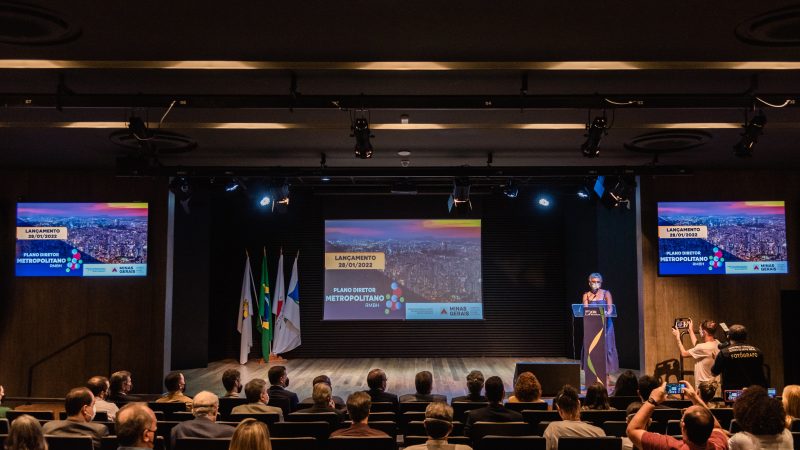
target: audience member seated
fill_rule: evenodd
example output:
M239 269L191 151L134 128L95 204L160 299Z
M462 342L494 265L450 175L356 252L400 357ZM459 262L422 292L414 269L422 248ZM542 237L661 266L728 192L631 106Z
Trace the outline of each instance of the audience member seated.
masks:
M685 398L690 399L694 405L686 409L681 420L681 440L663 434L648 432L647 428L653 411L657 405L667 399L666 388L666 383L651 391L647 399L636 414L629 422L627 430L627 435L636 448L641 448L647 450L692 450L697 449L724 450L728 448L727 438L719 424L698 394L688 382L681 381Z
M168 392L164 395L156 400L157 403L185 403L188 412L192 410L192 399L184 394L186 386L184 375L179 372L169 372L164 379L164 384Z
M639 395L643 402L650 398L652 391L656 389L662 385L662 380L658 377L650 375L645 375L640 377L638 383L638 387ZM657 409L674 409L660 403L654 406Z
M373 369L368 373L367 382L369 390L365 391L370 397L372 402L386 402L393 403L396 409L398 402L398 397L396 394L385 392L387 384L387 377L384 371L380 369Z
M279 414L279 421L283 421L283 409L268 405L270 397L265 380L256 378L247 383L244 390L247 399L249 403L244 405L237 406L232 409L231 414L275 413Z
M786 428L790 428L792 423L793 419L800 419L800 385L787 385L782 392L782 401L786 416Z
M629 404L626 410L626 421L629 425L632 419L641 408L642 404L641 402L634 402ZM622 438L622 450L633 450L634 448L632 441L626 436ZM645 428L649 429L652 420L648 420Z
M157 422L154 412L144 403L130 403L125 406L117 413L115 421L115 431L118 441L118 450L132 450L153 448L156 440Z
M67 415L67 420L56 420L48 422L44 425L43 429L44 435L69 436L88 436L92 438L94 449L100 449L102 438L110 433L105 425L91 422L95 414L95 398L91 391L84 387L71 389L65 398L65 408Z
M786 427L786 414L780 401L769 396L766 390L762 387L753 385L749 387L735 402L733 406L734 417L742 430L731 437L729 441L730 450L751 449L793 449L793 439L791 433Z
M6 416L6 412L10 410L11 410L11 408L2 406L2 400L5 395L4 387L0 384L0 418L5 418Z
M326 383L317 383L314 387L312 392L313 406L309 408L299 410L295 413L335 413L338 419L336 423L331 424L337 426L344 420L344 414L336 409L331 394L331 389Z
M331 437L343 436L350 437L390 437L385 432L368 427L368 419L372 401L369 395L365 392L355 392L348 397L346 405L352 424L349 428L340 429L331 433Z
M605 386L601 382L596 382L588 387L585 398L585 401L581 409L584 410L610 410L615 409L610 406L609 401L608 393Z
M115 404L106 400L109 396L110 384L108 379L103 376L94 376L88 380L86 386L92 393L95 397L95 411L106 412L109 420L113 421L115 419L115 415L120 408Z
M268 371L268 378L271 385L269 388L269 395L274 406L280 406L285 416L291 412L295 411L299 402L297 394L286 389L289 385L289 379L285 366L273 366Z
M464 429L465 436L469 436L473 425L477 422L481 421L486 422L506 422L523 421L523 416L518 412L506 408L501 404L505 394L504 385L500 377L492 376L487 379L485 383L485 388L486 396L489 402L487 407L472 410L468 412Z
M466 383L469 394L465 396L461 396L453 398L452 402L486 402L489 400L484 396L480 394L484 386L484 377L481 371L473 370L466 376Z
M11 423L8 435L5 440L5 450L47 450L47 446L42 428L38 420L29 415L25 414L18 417Z
M188 437L211 438L227 438L233 436L234 428L230 426L216 423L217 414L219 405L218 396L208 391L202 391L194 397L192 411L195 419L182 422L175 426L171 432L171 448L175 448L177 439Z
M312 380L312 389L316 384L320 383L324 383L328 385L332 390L332 385L331 380L328 376L323 374L316 377ZM331 395L335 405L335 408L341 410L345 410L346 406L345 401L339 396ZM313 398L309 397L310 398L303 399L301 403L309 404L314 403Z
M601 437L605 436L605 432L600 428L580 421L580 402L578 392L575 388L569 385L565 385L554 400L554 404L562 420L552 422L548 425L543 434L547 442L547 448L550 450L558 450L558 439L562 437Z
M720 350L711 369L712 375L722 375L722 390L738 390L753 385L757 385L767 388L767 381L764 373L763 362L763 353L756 347L746 344L747 336L747 331L744 326L736 324L730 326L728 334L730 345Z
M460 450L471 450L470 446L458 444L452 445L448 445L447 438L453 430L453 411L452 407L442 402L433 402L428 405L425 412L425 417L424 426L429 439L426 443L407 447L406 450L430 450L437 449Z
M222 378L222 382L224 387L226 391L224 398L238 398L242 390L243 386L241 383L241 374L239 370L235 369L228 369L223 373Z
M433 374L429 371L421 371L416 374L415 379L415 383L416 393L402 395L399 399L400 402L447 402L446 396L437 394L431 394L433 381Z
M611 396L614 397L623 396L627 397L639 395L638 390L638 380L634 372L630 370L626 370L617 378L615 386Z
M726 407L725 402L718 402L713 400L717 397L717 393L719 389L719 383L716 381L704 381L698 384L698 393L706 405L710 408L722 408Z
M523 372L518 377L514 386L514 393L509 397L508 402L511 403L524 402L529 403L533 402L540 403L545 403L541 398L542 387L535 375L531 372Z
M270 438L270 433L268 427L264 423L251 418L248 418L239 423L235 430L231 440L229 450L272 450Z
M132 376L131 372L123 370L124 371L118 371L113 373L110 378L110 393L107 399L109 401L117 403L118 402L123 403L131 401L138 401L139 399L130 395L132 388Z

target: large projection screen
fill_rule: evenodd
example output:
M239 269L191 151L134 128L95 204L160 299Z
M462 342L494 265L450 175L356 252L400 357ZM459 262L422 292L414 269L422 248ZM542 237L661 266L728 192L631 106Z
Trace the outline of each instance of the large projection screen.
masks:
M481 267L481 220L404 219L400 220L325 220L325 279L324 320L463 320L483 318Z

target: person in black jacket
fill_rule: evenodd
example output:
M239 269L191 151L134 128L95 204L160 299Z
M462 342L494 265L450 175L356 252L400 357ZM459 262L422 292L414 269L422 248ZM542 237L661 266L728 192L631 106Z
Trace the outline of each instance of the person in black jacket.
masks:
M332 390L327 384L322 382L314 385L313 392L312 391L313 406L309 408L299 410L295 413L336 413L336 420L331 422L331 425L337 428L344 420L344 413L335 408L335 404L332 398Z
M451 402L486 402L489 400L484 396L480 394L484 386L484 376L480 370L473 370L466 376L466 383L469 395L456 397Z
M289 379L285 366L273 366L268 371L268 378L271 385L268 390L269 396L269 405L279 407L283 410L284 418L292 412L296 411L299 400L297 394L286 389L289 384Z
M485 392L489 402L489 406L474 410L468 412L464 429L464 435L469 437L472 428L475 423L480 421L491 422L508 422L523 421L523 416L518 412L506 408L501 404L505 394L504 384L500 377L492 376L487 379L485 383Z
M396 394L385 392L387 381L387 377L384 371L380 369L373 369L368 373L367 382L369 390L365 391L371 398L371 402L386 402L393 403L395 410L398 406L398 397Z
M712 375L722 375L722 390L739 390L753 385L757 385L767 388L767 381L764 373L763 362L763 354L761 350L754 346L746 344L747 332L745 327L737 324L730 327L728 332L730 344L719 352L711 369Z

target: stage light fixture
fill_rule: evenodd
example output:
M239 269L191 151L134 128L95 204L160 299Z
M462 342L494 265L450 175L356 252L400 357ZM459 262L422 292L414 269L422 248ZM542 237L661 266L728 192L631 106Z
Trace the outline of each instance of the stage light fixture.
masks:
M631 207L631 199L635 193L636 183L634 178L630 176L617 176L619 177L607 179L605 194L600 200L608 207L614 208L623 206L629 210Z
M603 136L607 134L607 120L605 116L597 116L591 123L586 125L587 132L584 136L588 139L580 146L584 157L594 158L599 156L600 150L600 142Z
M503 187L503 193L506 197L511 198L517 198L519 194L519 187L514 183L512 179L509 179L507 183Z
M741 135L741 139L734 147L734 155L738 157L751 157L754 148L759 138L762 134L767 121L766 117L763 112L759 111L760 112L747 123L743 125L744 131Z
M541 195L537 197L537 204L541 207L546 208L550 207L552 203L550 199L543 195Z
M322 175L320 178L320 181L325 182L327 182L326 183L331 181L331 177L326 175Z
M272 199L270 195L266 194L267 195L263 195L259 201L259 205L266 208L267 207L272 203Z
M225 186L225 191L228 192L234 192L242 188L243 184L239 178L235 177Z
M455 178L453 186L453 190L448 199L448 211L451 213L454 208L457 210L466 207L470 210L472 209L470 198L470 190L471 186L468 178Z
M355 137L356 141L354 149L356 157L362 159L370 159L373 155L373 147L369 139L375 137L371 134L368 121L365 117L358 117L352 122L351 127L352 132L351 137Z
M589 190L586 186L582 186L577 192L577 197L580 199L585 200L590 198L590 194Z
M128 123L128 128L132 135L139 141L145 141L149 140L153 138L153 133L148 129L147 125L141 117L131 116Z

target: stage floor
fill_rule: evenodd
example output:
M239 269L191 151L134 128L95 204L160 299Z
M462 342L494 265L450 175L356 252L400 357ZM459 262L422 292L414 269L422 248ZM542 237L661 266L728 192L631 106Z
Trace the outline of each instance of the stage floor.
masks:
M416 373L423 370L432 371L434 383L433 393L446 395L449 399L466 394L466 375L472 370L481 370L485 377L500 376L509 392L514 389L511 383L516 362L579 362L568 358L517 357L444 357L440 358L344 358L294 359L278 364L286 366L290 382L289 390L296 392L301 400L310 397L313 378L321 374L327 375L332 379L333 394L345 398L353 392L367 389L366 380L367 373L374 368L382 368L387 374L387 391L400 395L415 392L414 379ZM225 392L221 382L222 372L233 367L241 371L243 384L256 377L266 379L270 365L251 360L245 365L241 365L234 359L211 362L207 368L184 370L189 396L207 389L221 396Z

